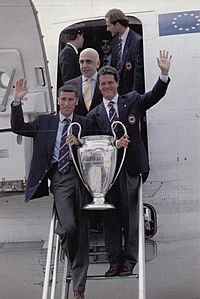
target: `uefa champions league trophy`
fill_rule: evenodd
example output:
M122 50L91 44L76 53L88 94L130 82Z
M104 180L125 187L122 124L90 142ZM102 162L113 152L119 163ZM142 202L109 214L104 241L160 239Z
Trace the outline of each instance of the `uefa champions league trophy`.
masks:
M113 136L105 135L97 135L85 136L80 139L81 133L81 127L79 123L75 122L70 124L68 130L68 134L72 131L72 127L76 124L79 128L78 137L79 142L83 145L77 149L77 153L80 171L75 160L71 146L69 144L69 147L73 162L78 173L83 183L93 197L92 203L86 205L82 208L89 210L103 210L115 208L112 204L107 203L105 200L105 196L110 188L114 183L119 174L123 164L125 157L126 152L126 148L124 148L123 156L118 170L115 176L116 169L117 155L117 148L113 144L116 139L116 135L114 129L117 125L121 125L124 131L124 134L127 134L126 127L119 121L114 121L111 126Z

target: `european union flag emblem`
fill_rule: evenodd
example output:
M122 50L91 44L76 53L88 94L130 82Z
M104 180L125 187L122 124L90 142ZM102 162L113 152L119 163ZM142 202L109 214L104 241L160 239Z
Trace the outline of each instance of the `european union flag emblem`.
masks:
M183 34L196 33L200 33L200 10L196 10L198 11L189 11L172 13L160 14L158 15L159 19L159 34L160 36L173 35Z

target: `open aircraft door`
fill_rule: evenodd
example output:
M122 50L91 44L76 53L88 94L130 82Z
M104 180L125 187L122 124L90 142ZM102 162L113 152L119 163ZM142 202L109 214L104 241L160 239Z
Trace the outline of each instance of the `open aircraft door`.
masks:
M0 47L0 191L21 191L24 189L32 151L32 142L31 138L25 138L12 133L10 127L10 104L12 100L12 90L16 80L21 77L27 78L29 89L26 100L23 105L25 121L32 120L36 115L53 112L53 102L48 65L45 52L42 35L37 17L37 13L31 1L27 0L1 0L0 5L0 26L1 30Z

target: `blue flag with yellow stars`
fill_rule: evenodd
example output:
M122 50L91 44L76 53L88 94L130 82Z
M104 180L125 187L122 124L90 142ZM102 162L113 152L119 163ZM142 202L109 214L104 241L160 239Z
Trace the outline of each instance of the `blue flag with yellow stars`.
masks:
M160 14L158 15L159 21L159 34L160 36L173 35L185 34L196 33L200 33L200 10L195 10L197 11L190 11L180 12L170 13Z

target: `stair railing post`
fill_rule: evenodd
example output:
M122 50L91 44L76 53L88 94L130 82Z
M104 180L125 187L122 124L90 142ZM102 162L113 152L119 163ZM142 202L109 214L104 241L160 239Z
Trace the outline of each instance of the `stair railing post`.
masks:
M51 220L49 232L48 246L47 251L46 264L45 273L43 289L42 299L47 299L48 297L49 282L51 267L51 261L53 248L54 238L55 223L56 217L55 209L53 209L52 219Z
M56 287L56 283L58 268L59 261L60 245L60 238L57 234L56 237L56 244L54 260L54 265L53 274L51 290L51 295L50 299L54 299L55 297Z
M144 214L143 201L142 182L142 176L140 173L140 180L138 192L139 206L139 245L138 262L139 270L138 289L138 299L146 299L146 282L145 275L146 277L145 270L145 239L144 220Z

